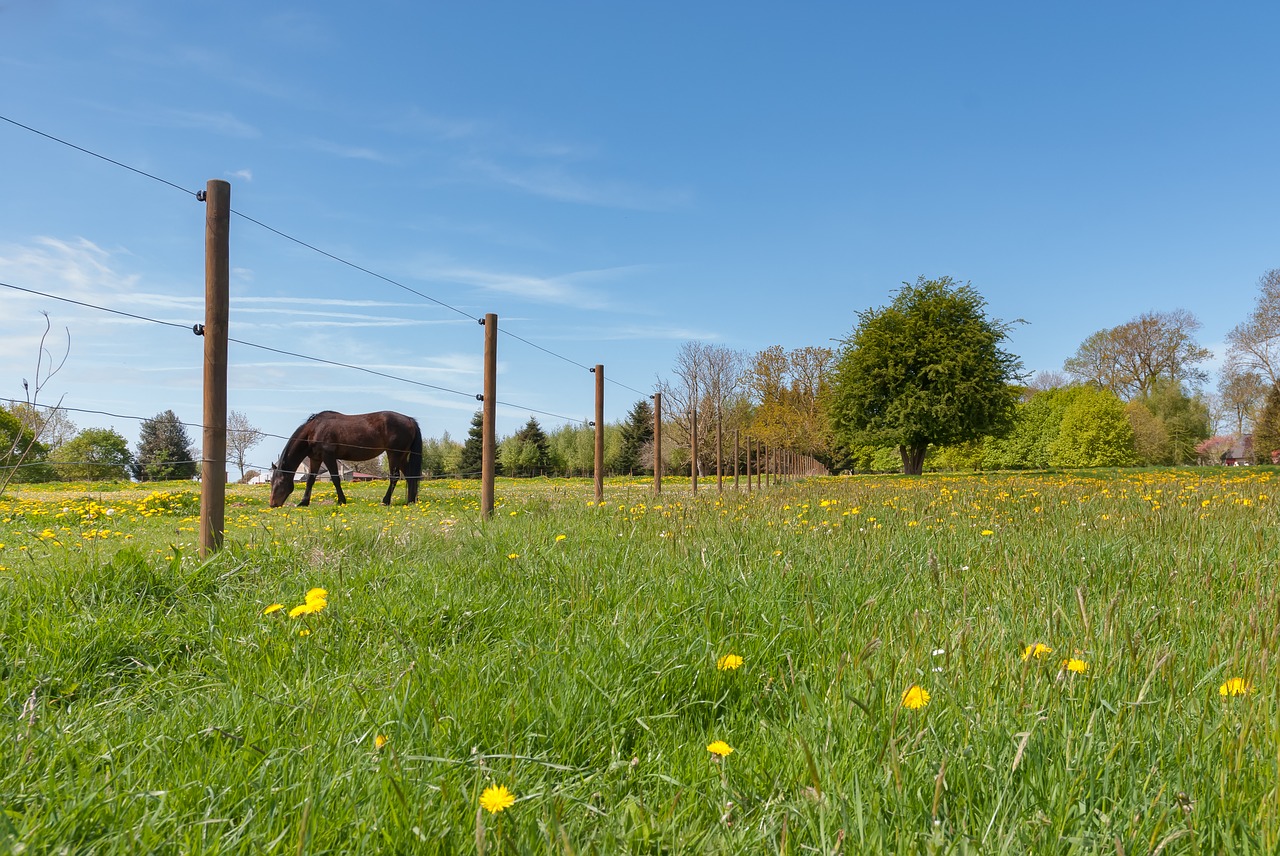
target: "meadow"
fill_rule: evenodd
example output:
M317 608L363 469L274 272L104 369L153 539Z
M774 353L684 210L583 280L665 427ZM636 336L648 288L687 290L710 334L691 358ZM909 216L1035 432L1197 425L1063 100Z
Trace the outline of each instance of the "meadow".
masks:
M749 493L666 479L659 498L644 481L611 480L598 506L589 481L498 481L496 516L480 520L477 482L426 482L419 505L381 507L379 485L353 485L343 508L324 484L310 508L268 509L266 487L229 487L225 549L204 561L197 558L198 488L194 484L13 486L0 499L0 851L35 853L969 853L1280 853L1280 711L1275 670L1280 621L1277 471L1271 468L1181 470L806 479Z

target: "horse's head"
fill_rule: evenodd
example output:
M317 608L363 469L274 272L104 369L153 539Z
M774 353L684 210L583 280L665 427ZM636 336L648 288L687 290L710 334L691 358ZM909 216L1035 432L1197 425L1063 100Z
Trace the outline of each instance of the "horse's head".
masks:
M294 474L279 467L278 461L272 463L270 484L271 486L270 507L274 508L282 506L294 490Z

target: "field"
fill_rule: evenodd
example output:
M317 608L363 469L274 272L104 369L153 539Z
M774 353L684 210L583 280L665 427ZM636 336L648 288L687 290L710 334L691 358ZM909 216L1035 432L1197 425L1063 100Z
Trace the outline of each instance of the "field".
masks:
M226 549L203 563L196 554L198 489L190 484L10 489L0 500L0 809L0 852L57 853L1238 853L1280 853L1280 708L1277 704L1280 542L1273 468L1098 473L809 479L748 494L667 480L660 498L642 481L612 481L596 507L589 481L499 481L495 518L480 521L477 482L429 482L417 507L377 505L384 486L353 485L350 505L337 508L326 484L310 508L267 509L265 487L229 488Z

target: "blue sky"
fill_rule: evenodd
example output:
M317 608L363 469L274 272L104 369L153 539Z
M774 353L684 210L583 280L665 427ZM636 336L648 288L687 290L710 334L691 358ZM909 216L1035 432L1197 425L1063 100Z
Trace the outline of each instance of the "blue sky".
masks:
M1250 311L1260 274L1280 264L1280 59L1273 48L1280 12L1276 4L462 3L395 2L302 4L10 1L0 7L0 114L195 191L211 179L230 180L235 210L458 309L463 315L303 248L238 217L231 222L232 337L383 371L458 395L232 345L229 403L266 432L287 435L310 411L397 409L419 417L428 435L464 436L481 382L482 314L557 356L504 336L499 345L499 433L511 433L535 410L545 427L592 416L594 378L578 365L606 365L606 419L616 421L669 370L679 344L694 338L742 350L832 344L852 331L858 311L885 304L901 282L946 275L974 284L997 319L1024 319L1008 345L1030 372L1058 369L1088 334L1151 310L1189 309L1204 323L1199 340L1221 356L1225 334ZM176 190L0 121L0 281L186 325L203 319L203 206ZM200 422L201 341L190 334L0 288L0 397L22 397L47 310L60 338L70 328L70 356L40 400L143 417L168 409ZM110 425L136 441L137 422L72 412L79 427ZM282 442L268 439L252 456L268 464Z

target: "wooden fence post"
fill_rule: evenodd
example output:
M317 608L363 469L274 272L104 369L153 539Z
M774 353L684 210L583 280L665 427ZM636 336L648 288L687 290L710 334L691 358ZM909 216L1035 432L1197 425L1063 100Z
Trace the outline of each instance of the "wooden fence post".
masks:
M204 343L200 534L199 556L203 558L222 547L225 519L227 375L229 308L229 252L230 184L223 180L208 180L205 192L199 196L206 203L205 258L205 321L203 329Z
M598 364L591 370L595 375L595 404L594 467L594 484L595 500L598 505L603 502L604 442L604 365Z
M740 444L739 429L734 429L734 445L733 470L734 486L735 490L739 489L740 449Z
M652 397L654 404L653 412L654 416L654 451L653 455L654 477L654 492L655 496L661 495L662 455L662 435L661 394L656 392Z
M494 483L496 466L496 380L498 323L496 314L488 312L480 322L485 327L483 367L482 424L481 505L482 517L486 519L492 516L494 508Z
M695 379L692 385L693 393L691 401L691 489L695 495L698 487L698 453L697 430L697 385Z

